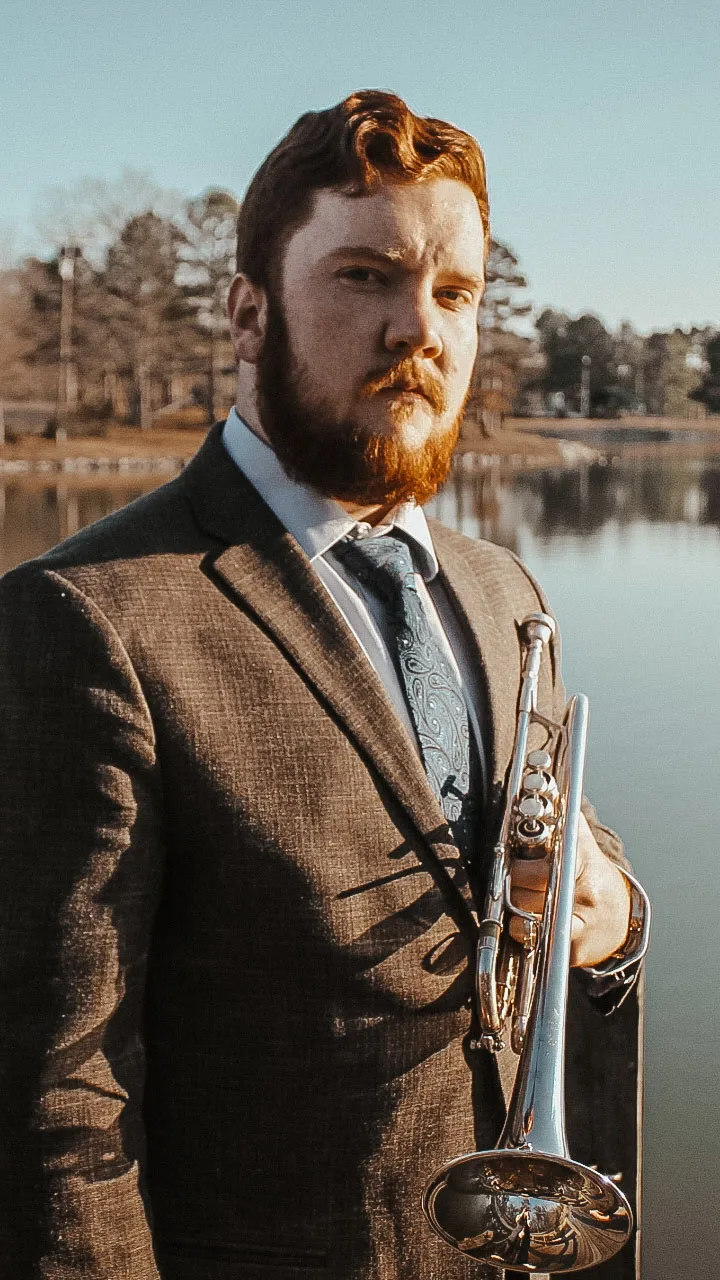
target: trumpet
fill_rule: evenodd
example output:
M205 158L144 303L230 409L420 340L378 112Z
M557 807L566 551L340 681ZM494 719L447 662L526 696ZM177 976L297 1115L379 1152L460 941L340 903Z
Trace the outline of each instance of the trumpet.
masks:
M511 1044L520 1055L514 1089L504 1129L495 1149L458 1156L435 1172L424 1192L423 1208L433 1230L466 1256L493 1266L528 1273L569 1272L605 1262L625 1244L634 1226L630 1205L612 1178L570 1158L565 1130L564 1107L565 1028L578 837L588 719L587 697L577 693L568 702L561 723L542 716L536 707L541 655L555 631L552 617L539 612L526 618L520 630L523 653L523 677L519 697L514 746L499 837L494 849L477 950L476 985L480 1034L473 1046L496 1052L504 1047L505 1025L510 1024ZM547 857L551 863L542 916L520 910L512 902L510 866L513 857ZM544 734L544 747L528 750L530 731L536 724ZM522 920L522 943L515 942L508 930L512 915Z

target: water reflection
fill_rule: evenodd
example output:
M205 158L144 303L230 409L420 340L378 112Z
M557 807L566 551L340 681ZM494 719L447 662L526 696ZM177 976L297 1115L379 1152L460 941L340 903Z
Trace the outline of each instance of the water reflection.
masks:
M720 460L712 458L674 460L644 459L598 463L576 469L563 468L516 472L506 465L484 465L484 460L466 457L459 463L446 487L427 508L443 522L472 536L497 542L519 551L519 530L528 529L543 543L567 535L592 536L611 523L622 528L636 521L720 527ZM47 476L26 475L0 478L0 568L3 572L157 486L163 477L153 476L118 482L106 476L70 477L49 484Z
M157 486L160 481L157 476L113 484L107 477L64 478L49 484L46 477L24 475L10 478L0 476L0 572L6 571L22 561L40 554L73 533Z
M442 521L474 537L483 537L518 550L518 529L527 526L541 542L566 535L592 536L610 523L623 527L640 520L649 523L678 523L720 527L720 460L703 458L678 460L642 459L593 464L576 469L559 468L511 473L501 466L477 467L468 459L456 469L449 483L428 508Z

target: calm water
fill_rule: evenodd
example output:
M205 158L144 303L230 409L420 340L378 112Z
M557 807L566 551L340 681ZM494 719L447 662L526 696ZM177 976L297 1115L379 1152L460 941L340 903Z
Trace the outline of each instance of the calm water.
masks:
M720 1055L718 928L718 834L720 830L720 689L718 656L720 625L720 462L659 461L505 476L499 469L475 470L469 461L432 505L439 518L473 536L490 538L516 549L544 584L563 630L565 684L590 695L591 719L587 789L604 819L624 835L631 859L655 901L654 942L648 966L644 1280L696 1280L717 1275L716 1223L720 1198L716 1148L720 1135L720 1101L715 1076ZM5 569L152 487L156 481L116 487L95 479L91 487L74 480L58 486L0 477L1 568Z
M652 897L655 910L652 952L648 962L644 1280L697 1280L718 1275L717 1221L720 1209L717 1144L720 1139L720 1101L716 1077L720 1055L718 924L718 854L720 846L720 464L697 461L666 465L647 463L521 475L511 479L464 472L434 503L438 517L470 534L504 542L520 554L546 589L563 631L565 684L590 696L591 716L586 788L604 820L623 834L630 857Z

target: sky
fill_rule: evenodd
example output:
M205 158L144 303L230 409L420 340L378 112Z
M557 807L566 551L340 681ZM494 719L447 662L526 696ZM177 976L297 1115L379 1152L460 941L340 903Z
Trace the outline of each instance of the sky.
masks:
M358 88L392 88L418 113L448 119L477 136L487 156L493 234L513 248L529 281L529 299L538 311L549 304L575 314L592 311L613 327L626 318L642 331L720 323L720 13L716 0L493 0L363 0L352 6L343 0L119 0L111 6L88 0L4 0L0 12L0 255L43 250L37 224L54 188L70 189L85 176L115 182L127 169L150 175L158 185L192 196L214 185L241 195L262 158L303 111L330 106Z

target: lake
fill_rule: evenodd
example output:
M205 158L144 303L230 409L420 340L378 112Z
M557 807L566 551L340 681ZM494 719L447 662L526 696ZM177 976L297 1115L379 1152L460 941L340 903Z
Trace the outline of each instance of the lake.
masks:
M565 686L588 694L591 710L586 787L602 818L623 834L630 858L654 903L653 943L647 966L646 1117L644 1216L644 1280L689 1280L718 1274L716 1220L720 1203L720 1179L714 1147L720 1137L720 1103L715 1074L720 1056L718 925L718 836L720 832L720 462L701 459L665 462L660 459L506 476L497 469L459 472L433 505L439 518L472 536L484 536L512 547L531 568L547 592L563 632Z
M603 819L622 833L632 862L652 897L655 911L652 949L648 964L644 1253L644 1280L689 1280L717 1274L716 1231L720 1186L714 1147L720 1135L720 1097L714 1080L720 1053L718 930L718 834L720 830L720 689L718 651L720 621L720 459L663 457L661 445L655 458L560 470L513 472L467 457L429 508L446 524L509 546L524 559L548 593L563 632L565 685L588 694L592 710L586 786ZM111 482L106 476L50 478L30 475L0 478L1 566L4 570L154 486L162 477Z

